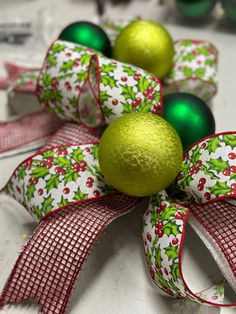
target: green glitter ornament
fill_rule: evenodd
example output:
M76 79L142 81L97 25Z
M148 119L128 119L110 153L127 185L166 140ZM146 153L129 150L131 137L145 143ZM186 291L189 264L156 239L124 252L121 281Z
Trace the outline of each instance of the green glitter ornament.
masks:
M102 28L97 25L90 22L82 21L78 22L76 22L69 25L62 31L58 38L62 40L73 42L82 45L92 48L97 51L99 51L103 53L106 57L110 57L111 55L111 44L109 39L107 35Z
M185 18L194 19L204 19L209 16L209 15L212 11L216 3L216 0L176 0L176 4L179 11Z
M204 101L197 97L191 94L183 93L175 93L167 95L163 98L163 116L176 130L179 135L182 142L183 148L186 149L194 143L207 136L215 133L215 122L214 117L211 111Z

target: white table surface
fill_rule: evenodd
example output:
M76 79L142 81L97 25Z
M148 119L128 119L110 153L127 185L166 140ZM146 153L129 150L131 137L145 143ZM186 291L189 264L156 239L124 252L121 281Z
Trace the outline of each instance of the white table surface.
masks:
M177 313L176 302L167 297L157 288L153 286L148 274L141 244L140 229L140 222L141 212L135 211L111 224L89 258L81 274L77 287L74 292L70 309L70 313L92 314L168 314ZM204 39L212 41L218 48L220 52L219 71L219 92L210 105L216 118L217 132L236 129L235 117L236 113L235 83L236 57L236 34L224 32L217 23L212 22L205 26L192 28L176 25L167 14L167 21L166 26L175 39L182 38ZM16 260L21 247L36 227L35 223L25 210L19 205L5 196L0 196L0 290L1 290ZM53 39L58 29L59 25L63 26L72 21L83 19L96 19L94 3L90 1L42 0L34 1L0 0L0 16L21 16L25 17L29 16L35 20L37 11L45 6L50 7L54 15L50 25L49 12L44 13L51 31L46 36ZM184 272L190 286L197 292L214 284L221 280L222 276L214 262L204 246L189 227L184 254ZM122 18L139 14L144 17L166 22L165 10L154 5L155 1L137 1L132 3L127 7L121 6L117 7L107 6L106 16L113 18ZM9 59L42 60L47 46L41 41L29 50L0 48L0 61ZM16 166L29 155L29 153L0 160L0 187L5 183ZM37 305L27 303L26 306L19 305L4 308L1 312L6 313L38 313ZM0 119L5 118L5 108L6 96L4 92L0 92ZM235 314L235 309L225 308L220 311L224 314ZM185 313L199 313L200 309L192 309ZM201 309L201 313L208 313L205 307ZM1 67L0 74L4 73Z

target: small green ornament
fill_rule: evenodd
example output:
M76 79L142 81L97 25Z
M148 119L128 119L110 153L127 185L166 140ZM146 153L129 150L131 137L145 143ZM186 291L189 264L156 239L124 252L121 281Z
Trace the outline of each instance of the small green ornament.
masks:
M236 22L236 0L222 0L222 5L225 11L227 16L231 21Z
M174 93L168 95L163 98L163 117L175 128L179 135L181 139L182 143L184 149L186 149L194 143L207 136L215 133L215 122L214 117L211 111L207 105L199 98L191 94L183 93Z
M176 0L176 4L179 11L185 18L194 19L202 19L207 18L212 11L216 3L216 0Z
M97 25L90 22L82 21L78 22L76 22L69 25L62 31L58 38L62 40L68 41L83 45L94 49L94 50L102 52L105 56L110 57L111 55L111 44L109 39L107 35L102 28Z

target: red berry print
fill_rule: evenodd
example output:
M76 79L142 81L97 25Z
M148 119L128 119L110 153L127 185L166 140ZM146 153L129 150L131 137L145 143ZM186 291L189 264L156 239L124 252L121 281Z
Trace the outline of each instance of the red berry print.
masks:
M158 228L158 233L156 234L160 237L158 238L162 238L164 234L163 230L159 229Z
M151 93L152 91L153 93L154 88L151 86L150 85L147 89L147 91Z
M231 196L236 196L236 190L232 190L230 193Z
M202 143L201 147L202 149L206 148L206 143Z
M230 172L235 173L236 171L236 166L231 166L230 168Z
M147 97L148 96L148 92L146 91L144 91L143 94L144 97Z
M63 193L66 194L70 193L70 189L67 187L66 187L63 189Z
M154 94L150 94L148 98L151 100L154 100L155 99L155 95Z
M202 165L202 161L200 160L198 160L197 165L199 167L203 166Z
M206 200L210 200L211 198L211 194L208 192L207 191L204 195L204 196Z
M231 184L231 188L234 190L236 190L236 183L232 183L234 184Z
M28 181L28 184L31 185L33 184L33 179L31 177Z
M63 169L60 167L56 167L55 170L56 173L60 174Z
M206 183L206 179L205 178L201 178L199 181L200 186L201 185L204 185Z
M53 162L54 161L54 157L49 157L48 160L49 162Z
M164 271L167 276L169 273L166 267L164 267Z
M152 238L150 234L148 233L147 232L147 236L146 236L148 241L151 242Z
M198 167L194 167L193 172L195 174L197 174L199 172L199 168Z
M93 193L93 194L95 197L99 197L100 196L100 192L97 190L96 189Z
M167 207L167 204L163 203L160 205L160 209L163 210Z
M222 175L229 176L230 174L230 170L226 169L225 170L224 169L222 173L224 174Z
M112 101L112 105L116 106L117 104L118 106L118 100L117 99L113 99Z
M202 191L204 188L204 186L200 184L197 186L198 191Z
M47 166L47 162L48 161L44 160L40 162L40 166L45 167Z
M179 241L178 238L174 238L172 241L172 243L174 246L178 244Z
M162 229L163 227L163 223L162 222L158 222L156 225L158 229Z
M87 153L91 152L91 149L88 147L86 147L85 150L85 152L89 152Z
M40 188L38 191L38 195L41 196L43 193L43 189Z
M125 82L129 79L125 76L122 76L121 79L124 83Z
M234 159L236 158L236 154L234 153L229 153L228 155L229 159L233 160Z
M175 217L177 219L182 219L182 213L180 212L178 212Z
M33 180L33 184L36 185L38 183L39 179L38 178L34 178Z

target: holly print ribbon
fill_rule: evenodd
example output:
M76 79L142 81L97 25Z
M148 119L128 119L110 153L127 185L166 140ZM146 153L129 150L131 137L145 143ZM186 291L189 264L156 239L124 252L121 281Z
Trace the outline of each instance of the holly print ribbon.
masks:
M165 190L151 197L148 208L143 217L142 225L143 243L149 269L152 279L160 288L172 296L185 298L215 306L236 306L236 303L224 304L222 285L199 292L193 292L187 284L182 267L182 253L186 226L188 221L206 244L232 288L236 291L236 274L233 260L236 253L234 242L236 229L235 228L236 207L228 202L228 198L235 198L235 174L234 170L236 157L235 150L236 133L230 132L208 137L193 145L185 154L181 170L176 180L176 187L187 194L180 194L175 190L170 189L171 198ZM228 225L230 220L232 224Z

